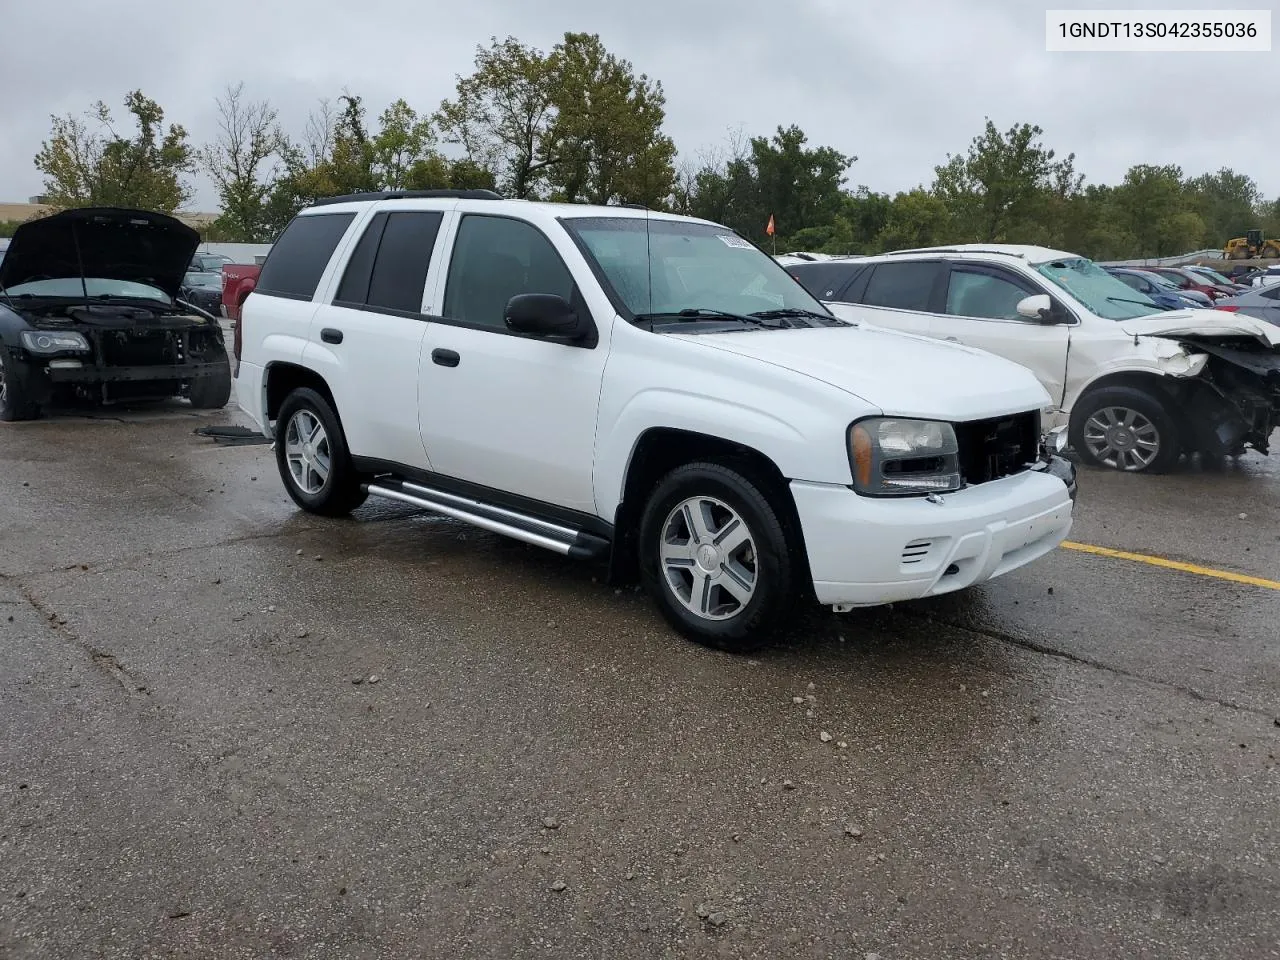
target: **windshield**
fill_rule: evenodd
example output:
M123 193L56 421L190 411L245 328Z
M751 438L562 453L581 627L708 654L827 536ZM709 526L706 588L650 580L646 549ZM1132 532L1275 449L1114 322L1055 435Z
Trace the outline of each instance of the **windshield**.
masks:
M100 297L154 300L169 303L170 299L163 290L146 284L112 279L86 278L82 284L80 278L58 278L25 282L6 288L11 298L24 296L74 299L84 297L87 289L88 297Z
M189 287L212 288L221 289L221 273L199 272L192 272L186 274L184 278L184 285Z
M1088 259L1074 258L1047 262L1035 266L1038 272L1077 300L1093 313L1105 319L1122 320L1164 312L1157 304L1144 294L1132 288Z
M628 310L634 315L675 314L685 310L719 311L747 315L763 311L784 310L808 311L830 318L830 312L769 256L727 228L706 224L658 219L597 217L565 219L565 226L579 239Z

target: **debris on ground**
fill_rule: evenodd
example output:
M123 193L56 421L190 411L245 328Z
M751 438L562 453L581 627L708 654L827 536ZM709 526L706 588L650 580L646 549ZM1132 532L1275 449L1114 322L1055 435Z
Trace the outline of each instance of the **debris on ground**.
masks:
M213 439L215 443L226 445L264 445L272 442L263 434L238 426L204 426L195 429L192 433Z

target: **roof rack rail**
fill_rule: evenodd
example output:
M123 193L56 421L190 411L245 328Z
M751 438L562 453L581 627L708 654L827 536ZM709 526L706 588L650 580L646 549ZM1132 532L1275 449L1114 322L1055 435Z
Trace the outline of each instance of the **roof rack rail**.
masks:
M427 189L425 190L404 190L365 192L318 199L312 202L311 206L320 206L347 202L404 199L459 199L482 200L503 200L502 196L494 191L485 189Z
M891 256L927 253L990 254L1008 256L1026 259L1025 253L1011 251L1006 249L997 249L980 247L943 247L917 248L893 251L889 251L884 255Z

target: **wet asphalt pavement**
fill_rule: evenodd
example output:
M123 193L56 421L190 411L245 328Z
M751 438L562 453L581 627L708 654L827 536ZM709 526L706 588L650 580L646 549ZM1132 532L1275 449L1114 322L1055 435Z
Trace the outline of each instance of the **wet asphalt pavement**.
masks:
M122 957L420 957L1259 958L1280 956L1280 628L1280 591L1066 549L966 595L849 616L812 615L786 644L748 659L713 653L672 635L643 596L603 585L598 570L408 509L371 502L346 521L303 516L283 492L268 446L220 446L192 431L238 414L197 415L178 405L0 427L0 959ZM1085 471L1073 540L1272 579L1280 576L1280 463L1252 454L1213 473L1195 466L1163 478Z

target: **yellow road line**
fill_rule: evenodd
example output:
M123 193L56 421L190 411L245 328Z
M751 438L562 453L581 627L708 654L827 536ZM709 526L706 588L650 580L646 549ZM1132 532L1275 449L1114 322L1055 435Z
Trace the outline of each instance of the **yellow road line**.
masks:
M1203 576L1275 590L1280 590L1280 581L1271 580L1167 559L1162 557L1117 550L1079 542L1065 541L1060 544L1063 548L1107 557L1132 561Z

